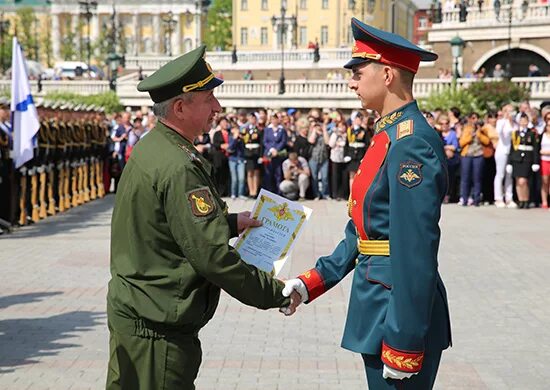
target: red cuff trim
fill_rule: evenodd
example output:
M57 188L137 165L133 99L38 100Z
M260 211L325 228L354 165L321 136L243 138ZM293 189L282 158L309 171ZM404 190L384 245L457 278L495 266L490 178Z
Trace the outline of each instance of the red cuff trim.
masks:
M382 347L382 351L381 358L384 364L390 367L400 371L411 373L415 373L421 371L424 356L424 352L405 352L393 349L387 345L383 341Z
M324 281L320 273L314 268L308 271L307 271L297 277L305 284L307 289L309 298L308 301L309 303L321 295L326 291Z

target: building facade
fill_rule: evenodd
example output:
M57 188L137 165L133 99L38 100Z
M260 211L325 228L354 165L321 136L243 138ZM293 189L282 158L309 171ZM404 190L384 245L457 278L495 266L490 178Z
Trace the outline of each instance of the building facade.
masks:
M509 3L503 1L479 3L466 8L466 13L460 11L452 2L443 4L437 13L432 11L433 24L425 29L428 33L428 42L439 56L435 66L439 68L457 70L460 76L468 76L480 71L487 76L492 76L495 67L498 63L502 68L509 71L509 76L514 77L533 76L532 65L536 66L542 76L550 75L550 8L547 3L515 0ZM461 58L452 58L450 40L457 36L465 42ZM436 77L433 73L427 73L428 69L424 69L420 77Z
M131 56L148 56L172 54L177 55L188 51L201 44L206 20L206 11L199 1L191 0L159 0L149 3L135 0L98 1L96 6L91 5L92 1L64 0L7 0L0 3L0 10L6 19L13 19L18 9L25 7L32 7L40 23L40 32L50 34L53 56L57 60L62 58L62 45L73 44L77 53L89 38L92 46L97 45L98 41L105 38L104 33L115 25L118 32L118 37L123 37L124 43L118 42L119 49L123 45L125 54ZM88 8L78 3L89 3Z
M320 48L332 48L349 47L353 41L350 25L351 17L355 17L376 27L388 31L393 31L410 39L413 37L413 23L416 7L411 0L233 0L233 41L239 51L279 50L284 37L284 47L290 49L305 49L318 42ZM285 10L283 20L282 15L283 6Z

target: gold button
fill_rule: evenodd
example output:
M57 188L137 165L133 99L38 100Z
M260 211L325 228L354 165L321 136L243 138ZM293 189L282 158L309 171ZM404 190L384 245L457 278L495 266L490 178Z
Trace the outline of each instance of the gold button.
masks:
M358 257L357 259L356 257L355 264L357 265L359 261Z
M357 171L356 175L359 175L361 173L361 169L359 168Z
M357 202L356 200L353 200L352 204L353 202L353 206L356 206Z

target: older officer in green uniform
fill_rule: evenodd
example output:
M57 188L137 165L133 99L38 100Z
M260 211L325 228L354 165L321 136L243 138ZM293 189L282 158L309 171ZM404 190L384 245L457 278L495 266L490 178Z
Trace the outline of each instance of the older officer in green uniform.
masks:
M285 295L296 289L307 303L312 301L334 286L350 272L354 271L348 314L342 344L344 348L362 354L370 390L411 389L425 390L433 387L442 351L450 345L450 325L445 288L438 272L439 223L441 204L446 193L447 179L446 159L441 138L422 116L412 95L412 83L420 61L434 61L438 55L419 48L398 35L381 31L352 18L352 30L356 41L352 51L352 59L344 66L354 72L348 86L360 97L363 108L376 110L381 116L375 127L375 134L355 177L349 201L349 221L345 230L345 237L331 255L319 258L315 267L296 278L286 282Z
M222 289L245 304L264 309L287 306L291 301L282 295L284 284L267 273L243 262L237 252L228 243L228 239L247 227L259 225L246 214L227 214L227 207L214 186L212 167L193 147L193 139L209 129L213 118L222 109L212 90L221 84L203 58L206 48L202 46L168 63L138 85L138 90L148 92L155 103L153 108L159 123L136 147L124 170L116 196L112 222L111 253L111 276L107 300L108 323L110 332L110 356L106 389L193 389L201 360L201 348L197 332L213 317Z

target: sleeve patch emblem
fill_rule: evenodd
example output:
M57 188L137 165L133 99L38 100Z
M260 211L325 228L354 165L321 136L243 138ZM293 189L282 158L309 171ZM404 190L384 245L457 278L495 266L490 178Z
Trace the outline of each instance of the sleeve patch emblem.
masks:
M408 161L400 164L400 168L397 176L399 183L409 188L415 187L421 183L423 178L422 172L421 170L422 164L412 161Z
M413 134L414 125L413 124L413 120L408 120L398 124L397 129L397 135L396 139L398 140L402 138Z
M200 217L204 217L210 215L216 208L215 204L212 198L210 191L207 189L200 189L190 192L188 195L188 200L190 204L193 215Z

